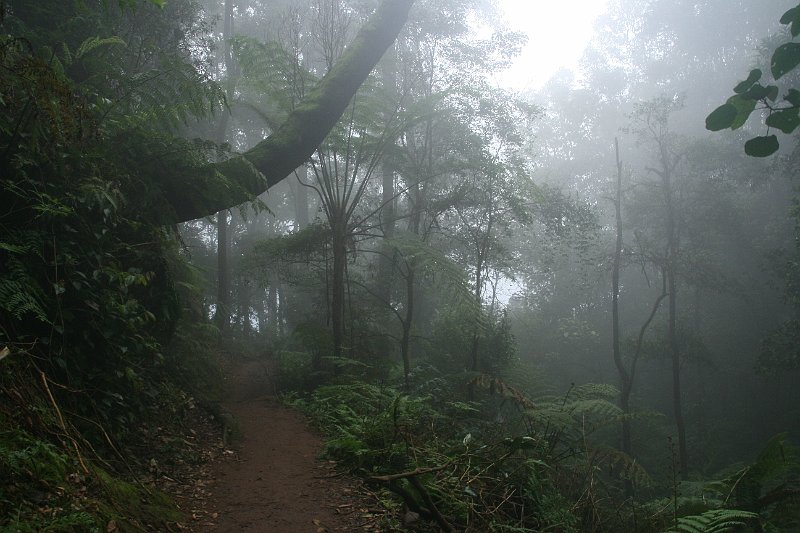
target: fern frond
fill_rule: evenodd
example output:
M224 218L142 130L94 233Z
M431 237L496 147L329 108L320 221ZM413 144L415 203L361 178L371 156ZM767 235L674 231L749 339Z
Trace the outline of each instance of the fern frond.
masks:
M502 379L482 374L472 379L469 384L474 386L478 386L483 388L489 390L490 394L496 394L504 398L511 400L520 406L526 409L535 409L534 403L529 399L519 390L503 381Z
M713 509L705 512L699 515L694 515L678 518L674 528L663 532L664 533L722 533L747 524L747 522L758 518L758 514L750 512L732 509Z
M593 462L599 464L612 472L617 473L621 478L631 480L636 486L648 486L652 485L652 479L648 473L641 464L634 458L617 449L609 447L602 446L596 448L591 451Z
M91 51L104 46L116 45L127 46L126 42L119 37L115 36L104 38L94 36L88 38L81 43L74 55L74 59L80 59Z
M619 397L620 391L613 385L605 383L588 383L574 387L569 394L569 398L581 400L588 399L603 399L611 401L615 401Z

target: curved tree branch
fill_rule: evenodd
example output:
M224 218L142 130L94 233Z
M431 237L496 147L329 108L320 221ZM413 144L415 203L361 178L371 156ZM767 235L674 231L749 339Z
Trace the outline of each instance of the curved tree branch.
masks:
M165 196L174 209L176 222L200 218L243 203L262 193L285 178L308 159L338 121L358 89L402 29L414 0L383 0L358 33L343 56L274 133L247 152L217 165L207 174L189 182L178 179L164 185Z

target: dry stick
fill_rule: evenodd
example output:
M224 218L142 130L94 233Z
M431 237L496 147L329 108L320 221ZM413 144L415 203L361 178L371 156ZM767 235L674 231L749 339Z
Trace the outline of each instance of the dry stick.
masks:
M76 453L78 461L83 469L85 474L89 474L90 471L84 462L75 439L69 434L60 410L52 394L48 384L46 376L41 370L40 375L41 377L49 398L55 410L58 417L59 423L65 435L72 443Z
M409 481L422 497L436 521L442 528L445 532L450 533L456 531L453 527L439 511L430 495L416 476L408 477Z
M416 476L424 474L443 470L449 466L451 461L441 466L425 468L418 468L412 471L395 474L380 476L372 476L367 479L370 481L379 481L388 482L390 489L400 495L406 502L410 506L416 506L415 499L404 489L395 482L400 479L407 479L420 495L428 508L416 507L423 514L427 514L437 522L443 530L449 533L454 532L455 530L437 508L430 495Z
M87 422L95 425L102 433L107 443L125 466L136 483L146 492L152 495L152 491L139 477L133 468L121 452L115 445L103 426L97 422L89 418L70 412L68 412L69 415L77 417ZM98 454L98 453L88 441L84 439L85 444L91 449L94 454L96 459L100 461L107 466L111 471L115 468ZM52 383L58 386L63 386L55 382ZM191 444L184 440L183 443Z
M449 462L441 466L424 468L418 468L414 470L401 473L379 476L372 476L366 479L369 481L379 481L388 482L405 478L412 478L416 476L428 473L440 471L450 466L451 462Z

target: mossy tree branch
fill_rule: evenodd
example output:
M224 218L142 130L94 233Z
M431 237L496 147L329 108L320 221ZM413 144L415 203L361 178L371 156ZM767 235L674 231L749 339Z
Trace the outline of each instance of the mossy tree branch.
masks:
M338 121L358 89L402 29L414 0L383 0L358 33L343 56L274 133L247 152L217 165L205 174L187 179L177 179L164 185L165 196L174 209L176 222L200 218L243 203L262 193L289 175L309 158Z

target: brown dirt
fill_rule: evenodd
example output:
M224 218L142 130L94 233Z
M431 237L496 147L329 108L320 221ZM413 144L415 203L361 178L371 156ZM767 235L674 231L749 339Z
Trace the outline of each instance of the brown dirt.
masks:
M257 532L262 533L305 533L379 531L383 513L367 489L356 480L337 474L334 463L317 460L322 444L321 438L310 429L308 423L301 414L280 404L275 395L275 386L270 363L262 361L239 361L232 364L229 373L230 400L222 406L236 418L238 435L228 449L221 449L201 479L195 481L190 499L183 498L182 507L193 516L194 522L183 527L197 533Z

